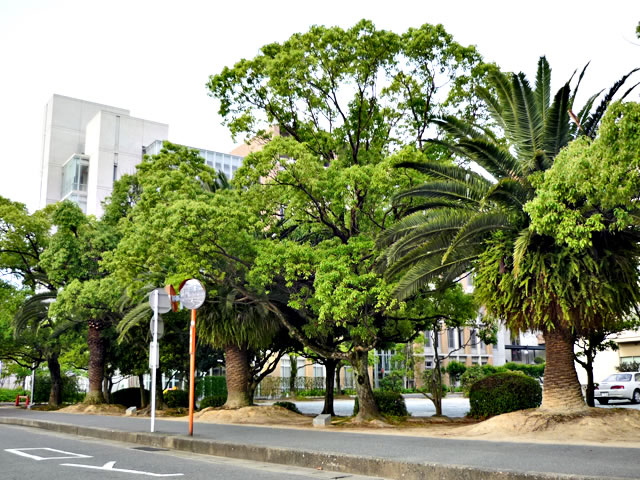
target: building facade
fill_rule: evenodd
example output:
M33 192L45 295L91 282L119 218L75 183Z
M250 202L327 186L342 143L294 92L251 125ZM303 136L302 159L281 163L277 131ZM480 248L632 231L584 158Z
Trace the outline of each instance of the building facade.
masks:
M111 194L114 182L126 174L135 173L135 168L142 160L144 154L158 154L164 141L168 139L169 125L131 116L129 110L55 94L46 105L44 117L39 208L63 200L70 200L78 204L85 213L101 216L103 212L102 203ZM225 173L230 179L242 162L243 157L198 149L208 165Z

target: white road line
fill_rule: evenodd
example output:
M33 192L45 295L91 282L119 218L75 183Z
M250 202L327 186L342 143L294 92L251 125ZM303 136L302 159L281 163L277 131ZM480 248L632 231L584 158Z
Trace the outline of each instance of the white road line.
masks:
M47 460L71 459L76 458L93 458L91 456L69 452L64 451L50 448L42 447L36 447L32 448L8 449L4 451L28 458L38 461ZM63 454L63 456L50 456L44 457L37 455L26 453L26 451L33 451L35 450L43 450Z
M113 468L116 462L113 461L105 463L102 467L96 466L78 464L74 464L66 463L60 465L72 467L85 468L97 470L101 470L110 471L143 475L154 477L166 477L183 476L183 473L165 474L160 474L148 472L125 469L119 469Z

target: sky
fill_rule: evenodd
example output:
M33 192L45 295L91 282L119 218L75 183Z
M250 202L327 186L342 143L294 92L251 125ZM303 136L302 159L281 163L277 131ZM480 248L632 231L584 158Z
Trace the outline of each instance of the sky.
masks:
M128 109L133 116L169 124L169 141L228 153L235 145L217 112L217 102L207 95L206 83L209 77L243 58L253 58L264 44L284 41L295 32L303 32L315 24L348 28L364 17L373 21L377 28L402 32L425 23L442 23L460 44L476 46L487 61L496 62L504 71L523 71L532 79L539 56L546 55L552 68L552 82L557 90L573 71L592 61L581 88L584 97L610 85L640 63L640 41L635 38L635 29L640 19L640 1L548 0L393 1L327 0L313 2L282 0L259 1L179 0L0 0L0 136L1 156L0 195L26 204L32 212L38 207L44 106L54 93ZM640 102L640 86L628 99Z

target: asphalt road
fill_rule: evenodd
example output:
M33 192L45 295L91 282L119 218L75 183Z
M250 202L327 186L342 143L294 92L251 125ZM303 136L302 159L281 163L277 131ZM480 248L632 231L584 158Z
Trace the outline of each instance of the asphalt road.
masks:
M639 449L632 448L501 442L414 437L401 435L363 434L340 432L329 430L313 430L198 423L194 424L194 437L209 439L226 443L278 447L288 449L374 457L409 462L467 466L492 470L570 474L586 475L601 478L640 478L640 467L638 463ZM20 417L47 421L131 431L149 432L149 419L68 414L52 412L30 412L22 409L0 408L0 416ZM184 435L187 430L187 422L159 420L155 423L159 435L168 434Z
M245 480L251 478L263 480L298 480L309 479L326 480L338 478L346 480L382 480L368 477L314 470L303 468L184 453L107 441L75 437L21 427L2 425L0 429L0 477L4 480L64 480L156 478L199 480Z

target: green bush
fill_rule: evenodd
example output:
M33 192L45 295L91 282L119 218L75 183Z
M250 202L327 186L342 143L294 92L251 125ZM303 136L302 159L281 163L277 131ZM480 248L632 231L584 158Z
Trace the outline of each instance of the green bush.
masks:
M538 379L544 376L545 365L544 363L532 365L526 364L522 364L513 362L509 362L504 365L505 369L512 371L518 371L523 373L533 378Z
M29 393L22 389L10 389L0 388L0 402L15 402L17 395L29 395Z
M380 412L385 415L396 416L409 416L404 399L400 393L391 391L382 391L378 390L373 392L375 402ZM355 401L353 415L357 415L359 408L359 402L356 396Z
M85 394L79 390L76 377L63 375L62 378L62 403L78 403L84 399ZM51 388L51 379L48 373L37 372L36 375L34 393L34 398L36 403L47 403L49 400Z
M204 398L200 401L200 409L211 407L220 407L226 403L227 396L225 392L225 395L216 395L208 396Z
M134 406L138 408L142 408L140 389L139 387L131 387L116 391L111 393L110 398L110 403L115 404L123 405L127 407L131 407ZM145 389L144 393L147 406L150 401L150 391Z
M466 364L453 360L447 364L445 371L449 374L452 383L458 380L462 374L464 374L467 369Z
M204 376L206 377L196 380L196 396L201 397L218 396L222 396L226 397L227 393L226 379L225 376Z
M538 381L521 373L504 372L490 375L478 381L471 386L469 397L470 401L470 417L486 417L539 406L542 399L542 390Z
M164 400L169 408L189 408L189 393L186 391L177 389L179 390L171 390L167 391L164 395Z
M285 401L278 401L273 404L274 406L278 406L286 409L296 413L301 414L301 413L293 402Z
M384 391L401 392L403 388L403 380L402 375L396 372L392 372L382 378L381 378L379 382L380 390Z
M476 382L492 374L498 373L499 370L491 365L474 365L467 368L460 378L462 390L467 397L471 386ZM505 371L505 368L500 367L501 371Z
M340 392L344 395L348 395L350 396L354 395L357 395L357 393L355 389L351 388L345 388Z
M325 394L325 390L321 389L311 389L307 390L300 390L295 394L299 397L323 397Z

